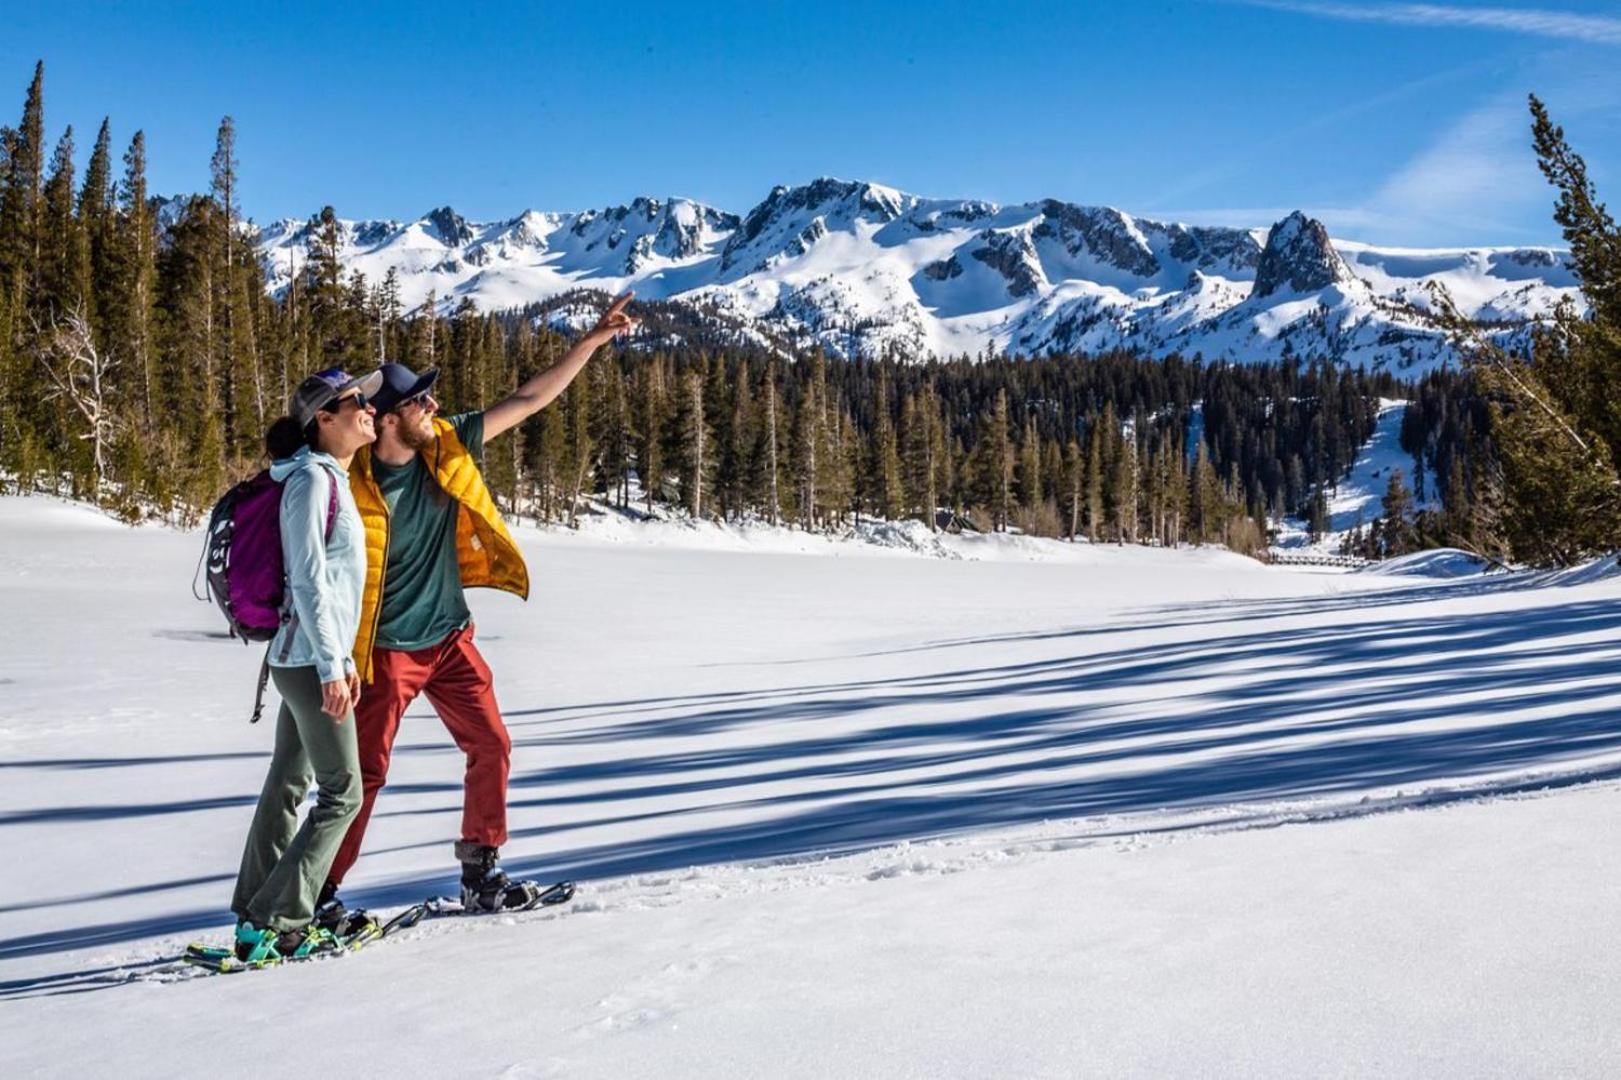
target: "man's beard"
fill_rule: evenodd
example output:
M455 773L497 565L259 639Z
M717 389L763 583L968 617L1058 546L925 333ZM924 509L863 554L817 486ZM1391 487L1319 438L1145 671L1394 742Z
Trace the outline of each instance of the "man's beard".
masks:
M433 439L432 429L426 424L419 425L406 422L402 416L395 428L400 442L410 449L419 451L426 447Z

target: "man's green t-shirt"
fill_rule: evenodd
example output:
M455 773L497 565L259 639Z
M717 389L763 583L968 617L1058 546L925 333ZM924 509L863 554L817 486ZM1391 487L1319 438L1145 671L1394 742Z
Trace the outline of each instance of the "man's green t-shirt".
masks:
M440 488L419 453L407 465L391 466L372 458L373 474L391 514L385 578L376 644L388 649L415 650L435 645L470 623L471 616L465 600L456 551L457 502ZM484 419L481 411L446 417L460 440L482 468Z

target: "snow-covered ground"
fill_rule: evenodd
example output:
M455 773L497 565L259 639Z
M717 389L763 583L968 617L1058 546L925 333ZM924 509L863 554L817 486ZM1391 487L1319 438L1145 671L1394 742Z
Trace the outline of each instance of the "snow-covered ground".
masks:
M223 636L217 614L188 597L197 536L119 526L85 509L42 500L0 499L0 866L0 1058L6 1076L420 1075L476 1077L1614 1075L1621 1069L1621 688L1621 583L1610 564L1567 577L1350 575L1267 568L1229 554L999 540L952 542L955 560L894 548L673 526L520 533L537 582L532 602L480 591L472 604L514 740L510 869L583 882L572 906L510 918L428 924L350 957L238 977L179 978L161 962L190 939L225 933L230 886L271 735L246 723L258 655ZM349 898L387 909L451 887L462 761L425 703L411 711Z

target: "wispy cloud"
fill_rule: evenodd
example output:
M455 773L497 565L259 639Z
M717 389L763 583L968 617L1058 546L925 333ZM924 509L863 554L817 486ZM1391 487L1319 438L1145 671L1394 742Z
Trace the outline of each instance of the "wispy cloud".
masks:
M1501 95L1460 116L1429 145L1373 187L1365 197L1349 205L1304 208L1309 215L1322 219L1332 235L1375 242L1418 246L1489 242L1508 243L1547 238L1550 228L1529 229L1518 222L1543 220L1542 207L1551 201L1529 149L1525 107L1518 95ZM1283 216L1284 208L1228 208L1185 211L1178 217L1215 224L1265 225Z
M1344 20L1417 26L1485 29L1597 44L1621 45L1621 18L1559 11L1522 8L1478 8L1439 4L1397 3L1352 4L1330 0L1229 0L1243 5Z
M1319 132L1335 130L1347 121L1368 113L1386 110L1392 106L1441 86L1489 69L1497 62L1491 58L1432 73L1377 93L1360 93L1357 99L1337 108L1322 112L1286 129L1276 130L1258 125L1253 129L1234 133L1236 154L1191 170L1167 187L1143 200L1144 210L1151 212L1167 205L1185 205L1190 194L1264 168L1270 151L1299 145L1305 137Z
M1425 234L1470 231L1485 227L1500 233L1520 232L1508 224L1550 198L1530 152L1526 109L1518 94L1495 99L1462 116L1430 146L1385 180L1369 199L1366 207L1375 215Z

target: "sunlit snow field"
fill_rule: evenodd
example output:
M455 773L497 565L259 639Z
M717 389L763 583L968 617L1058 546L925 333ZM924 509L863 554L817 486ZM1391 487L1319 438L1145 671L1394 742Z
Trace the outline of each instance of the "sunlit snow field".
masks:
M470 595L514 741L508 869L583 883L571 907L510 918L430 923L349 957L244 976L186 978L160 963L193 938L226 934L231 881L270 747L270 727L247 724L259 653L225 637L218 613L188 595L198 536L115 524L90 511L43 499L0 501L0 1027L5 1075L287 1075L283 1051L318 1052L324 1072L358 1076L1613 1075L1620 1069L1621 931L1621 578L1491 575L1453 579L1272 569L1221 551L1072 546L1017 538L841 544L781 531L621 525L574 534L520 530L536 584L529 603L485 590ZM424 701L410 712L348 899L387 910L453 887L462 759Z

